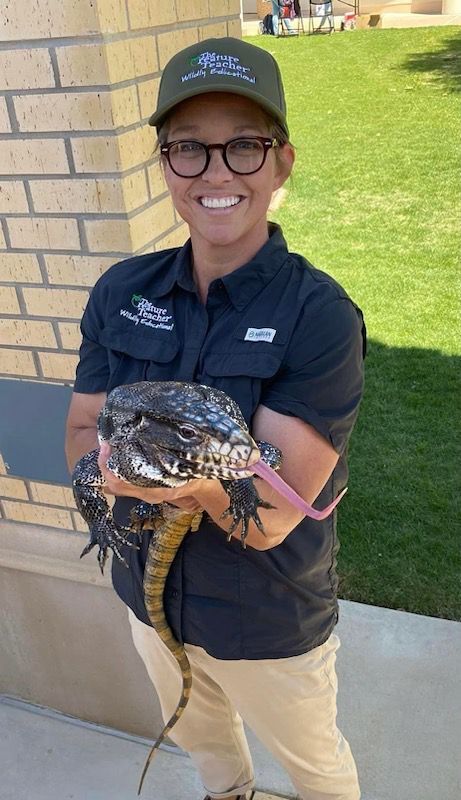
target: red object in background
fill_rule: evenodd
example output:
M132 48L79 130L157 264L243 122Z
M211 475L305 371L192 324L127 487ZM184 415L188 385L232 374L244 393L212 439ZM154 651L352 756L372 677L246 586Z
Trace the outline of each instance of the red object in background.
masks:
M280 4L280 16L283 18L287 18L291 16L292 7L293 3L292 0L283 0Z
M351 30L355 29L356 25L356 14L353 12L346 12L343 17L343 30Z

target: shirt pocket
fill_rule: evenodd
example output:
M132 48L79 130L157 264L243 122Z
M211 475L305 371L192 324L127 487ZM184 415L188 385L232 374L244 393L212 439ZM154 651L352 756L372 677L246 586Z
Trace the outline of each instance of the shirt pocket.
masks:
M222 353L208 354L204 361L202 376L203 382L223 391L237 402L248 425L260 402L264 385L274 379L281 365L282 356L264 352L266 353Z
M100 343L107 348L109 355L110 378L107 388L108 392L116 386L129 384L147 380L152 381L163 381L175 379L173 363L179 351L179 343L176 337L170 334L163 336L130 332L124 333L106 326L100 334Z

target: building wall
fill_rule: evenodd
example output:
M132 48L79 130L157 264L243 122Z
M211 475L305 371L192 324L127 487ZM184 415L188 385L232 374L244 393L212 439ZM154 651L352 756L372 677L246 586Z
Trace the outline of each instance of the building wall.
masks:
M75 509L65 469L60 470L59 483L50 467L62 457L63 414L49 413L49 386L70 388L59 395L61 405L68 402L76 364L79 341L79 321L93 283L112 263L127 257L183 243L186 236L185 225L178 218L169 199L155 152L155 131L146 124L154 108L162 68L175 51L204 38L241 34L239 0L10 0L0 3L0 390L10 411L19 410L13 426L9 413L0 420L0 512L4 519L77 530L83 528ZM35 438L41 422L48 435L46 448ZM37 407L41 413L31 421Z

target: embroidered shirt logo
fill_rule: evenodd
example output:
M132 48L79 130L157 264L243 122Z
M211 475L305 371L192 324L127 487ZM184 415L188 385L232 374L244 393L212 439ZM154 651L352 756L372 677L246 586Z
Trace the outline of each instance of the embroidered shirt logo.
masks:
M272 342L276 333L276 329L270 328L248 328L244 338L244 340L255 341L263 341Z
M131 298L131 306L135 309L137 313L124 308L120 308L120 315L132 321L136 326L140 324L149 327L162 329L171 331L174 327L174 322L171 322L172 318L167 309L156 306L145 298L140 294L133 294Z
M194 69L182 75L180 79L182 83L199 78L205 79L212 75L222 75L240 79L255 84L256 80L251 68L241 64L240 59L234 56L206 51L189 60L190 66Z

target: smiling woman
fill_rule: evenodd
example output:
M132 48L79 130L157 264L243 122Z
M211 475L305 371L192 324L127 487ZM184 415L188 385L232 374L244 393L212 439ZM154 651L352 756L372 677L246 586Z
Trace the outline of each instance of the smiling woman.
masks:
M364 330L361 312L334 280L288 249L280 229L266 219L272 196L291 175L295 153L290 143L283 87L277 63L268 52L240 40L225 38L200 42L174 55L162 74L157 107L149 122L157 128L163 172L177 213L188 223L190 238L183 248L147 254L115 264L95 285L82 321L83 343L68 423L67 449L70 466L97 444L96 421L109 389L138 381L188 381L220 389L237 402L254 439L272 443L284 453L280 476L309 504L329 505L347 483L347 443L356 418L362 393ZM107 468L107 448L98 460L109 491L116 495L113 515L118 526L128 526L130 511L138 500L204 511L197 533L187 533L169 572L163 600L166 618L176 640L183 643L193 671L190 702L170 736L191 755L210 798L244 798L255 782L242 717L288 771L300 797L306 800L359 800L357 771L348 745L336 727L335 626L338 615L335 566L337 547L335 520L310 520L261 480L257 482L265 537L251 521L244 551L240 548L238 531L228 539L227 496L219 480L193 479L180 488L138 488L115 477ZM134 640L157 690L166 720L176 707L180 679L175 662L152 627L144 600L143 581L150 536L145 532L139 549L123 544L120 549L129 566L128 571L115 557L112 570L114 589L129 608Z

